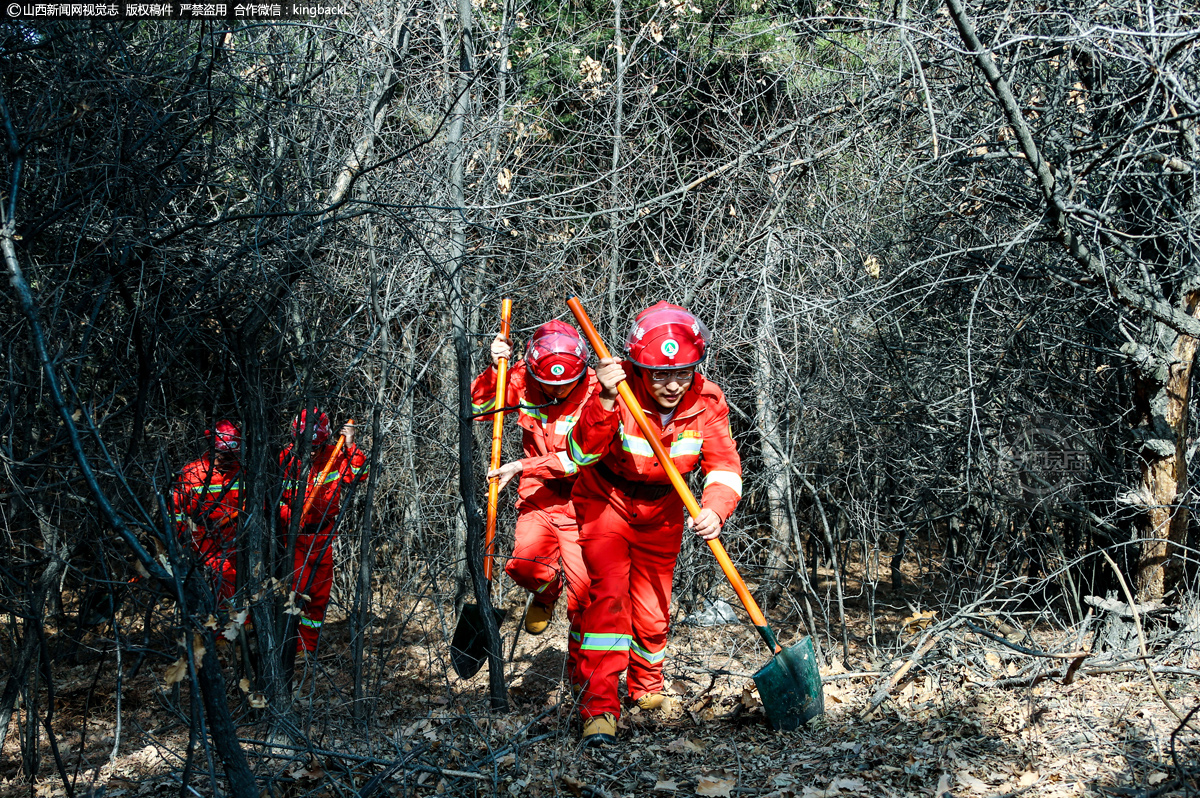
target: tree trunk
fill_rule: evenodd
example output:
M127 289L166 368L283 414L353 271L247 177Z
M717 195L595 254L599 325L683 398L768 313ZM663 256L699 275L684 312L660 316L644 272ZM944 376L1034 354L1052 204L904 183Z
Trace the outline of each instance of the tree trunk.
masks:
M1185 543L1189 513L1187 505L1178 501L1187 491L1187 435L1191 381L1198 340L1193 337L1172 332L1173 341L1168 349L1169 361L1161 366L1158 376L1166 379L1143 378L1141 387L1145 392L1144 425L1138 429L1143 442L1140 483L1136 495L1145 505L1145 510L1137 525L1141 545L1136 577L1138 601L1160 600L1182 573L1182 553L1174 550ZM1194 317L1200 302L1200 291L1187 294L1183 310Z
M467 565L486 635L489 670L489 689L492 709L499 711L507 711L507 699L500 634L490 595L490 584L483 576L483 522L477 502L475 478L476 463L470 386L472 381L471 350L468 331L471 311L465 271L467 267L466 236L467 223L464 213L464 165L462 135L469 106L473 56L473 21L471 0L458 0L458 13L461 35L455 97L448 135L450 205L453 209L450 246L450 263L451 313L458 385L459 483L467 530L466 547Z
M788 468L778 430L778 421L772 391L775 382L770 353L770 336L776 331L769 292L773 236L768 236L761 275L763 294L763 314L755 346L755 392L759 434L762 441L761 452L766 480L768 512L771 528L771 538L768 551L767 564L774 577L770 595L777 596L782 582L781 578L789 568L787 553L794 538L794 520L788 511L787 496L789 485Z

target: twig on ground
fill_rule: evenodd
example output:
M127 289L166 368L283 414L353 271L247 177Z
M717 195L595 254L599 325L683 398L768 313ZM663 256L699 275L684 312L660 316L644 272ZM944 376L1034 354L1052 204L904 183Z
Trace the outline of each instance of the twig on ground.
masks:
M923 645L916 650L913 655L888 678L873 695L868 707L859 717L863 720L868 719L890 694L893 690L915 664L939 642L944 632L939 632L930 636Z
M1079 651L1064 653L1052 653L1039 651L1015 644L1000 636L983 629L968 621L964 621L965 625L977 634L984 636L1013 650L1031 656L1045 658L1078 660L1089 656L1091 652Z

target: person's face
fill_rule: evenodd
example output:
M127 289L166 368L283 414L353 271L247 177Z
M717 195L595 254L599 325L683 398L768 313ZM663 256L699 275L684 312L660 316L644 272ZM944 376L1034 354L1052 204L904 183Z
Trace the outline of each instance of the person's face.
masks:
M238 462L237 452L233 451L216 450L214 454L214 461L218 468L227 468L233 466Z
M552 399L560 400L566 397L574 388L579 383L578 379L569 383L557 385L552 385L539 382L542 392Z
M688 368L668 370L643 370L645 384L649 392L657 404L664 410L673 410L680 402L694 380L695 368Z

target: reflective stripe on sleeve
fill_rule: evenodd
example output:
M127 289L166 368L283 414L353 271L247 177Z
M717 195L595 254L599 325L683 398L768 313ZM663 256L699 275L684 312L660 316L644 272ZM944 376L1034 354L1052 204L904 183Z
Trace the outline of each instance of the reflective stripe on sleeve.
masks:
M532 406L528 405L523 401L521 404L519 412L523 415L528 416L544 424L548 421L546 414L536 409Z
M302 626L318 629L323 625L323 620L314 620L303 616L298 620Z
M494 407L495 402L494 397L481 404L472 403L472 411L477 414L489 411Z
M571 430L578 420L578 418L574 416L564 416L556 420L554 430L556 434L565 435L569 434Z
M726 486L733 490L739 498L742 496L742 478L738 473L724 470L713 470L707 474L704 485L706 488L714 484L721 484Z
M602 454L586 454L579 448L573 437L568 439L568 448L570 459L579 466L587 466L597 461L601 458Z
M578 467L566 452L561 451L556 453L556 455L560 463L567 474L573 474L578 471Z

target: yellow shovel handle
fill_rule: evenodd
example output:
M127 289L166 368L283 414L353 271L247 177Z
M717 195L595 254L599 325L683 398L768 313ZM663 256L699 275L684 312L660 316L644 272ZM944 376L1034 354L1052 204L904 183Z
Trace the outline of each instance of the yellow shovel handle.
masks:
M342 450L345 440L345 435L340 435L337 441L334 449L312 488L311 492L306 497L302 509L299 521L301 525L310 508L320 488L324 483L334 463ZM351 418L347 423L352 425L354 423Z
M491 477L489 481L485 535L484 570L485 579L490 581L492 577L492 569L499 489L499 477ZM500 411L493 414L493 422L490 463L489 470L494 470L500 467L504 412ZM495 406L498 409L506 406L508 358L500 358L497 365L497 380ZM510 330L512 299L504 298L501 304L501 325L500 334L507 340Z

